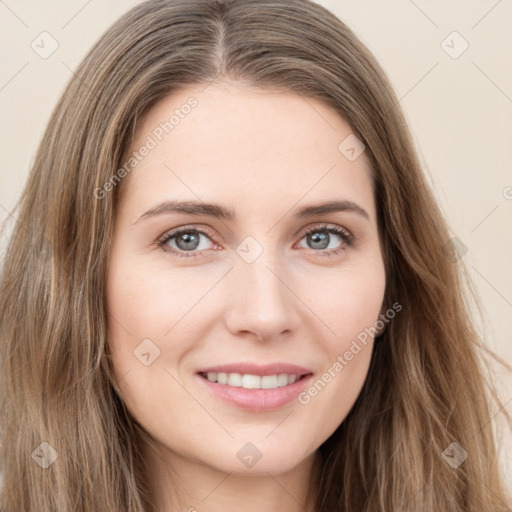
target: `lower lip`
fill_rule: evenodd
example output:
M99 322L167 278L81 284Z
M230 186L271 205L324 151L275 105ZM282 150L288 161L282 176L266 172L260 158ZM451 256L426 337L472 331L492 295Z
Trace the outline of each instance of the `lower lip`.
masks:
M247 389L240 387L236 387L212 382L198 374L197 376L203 384L214 394L224 400L242 409L255 412L272 411L280 408L293 401L301 393L311 380L313 375L309 374L291 384L273 389Z

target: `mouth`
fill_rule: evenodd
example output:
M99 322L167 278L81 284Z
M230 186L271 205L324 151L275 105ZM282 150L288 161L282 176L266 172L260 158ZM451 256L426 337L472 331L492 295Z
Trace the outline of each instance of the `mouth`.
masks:
M233 387L240 387L246 389L276 389L282 387L288 386L297 382L312 374L306 373L300 375L283 373L270 375L261 375L220 372L199 372L199 375L210 382Z
M251 412L265 412L277 410L293 402L298 396L311 383L314 373L306 368L285 363L279 363L260 366L249 363L241 363L216 366L202 369L196 373L200 385L207 392L226 405Z

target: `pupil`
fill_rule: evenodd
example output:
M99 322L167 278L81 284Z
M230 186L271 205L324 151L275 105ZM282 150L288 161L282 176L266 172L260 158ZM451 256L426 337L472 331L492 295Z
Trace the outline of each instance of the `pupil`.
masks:
M183 233L178 236L176 242L179 248L184 250L188 250L197 248L199 237L195 234L189 232ZM184 241L184 243L180 242Z
M329 236L328 233L318 231L309 236L311 241L315 244L319 243L320 245L321 246L316 246L312 248L322 249L325 249L328 245L328 240Z

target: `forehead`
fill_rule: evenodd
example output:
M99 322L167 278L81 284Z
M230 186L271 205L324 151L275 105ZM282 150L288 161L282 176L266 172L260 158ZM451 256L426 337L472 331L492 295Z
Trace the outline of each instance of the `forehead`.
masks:
M215 83L208 86L191 86L169 95L154 106L140 121L135 139L125 154L126 162L134 152L139 154L122 192L134 213L158 200L173 198L197 200L209 200L230 205L238 204L248 214L257 205L267 205L266 209L289 207L304 199L308 202L327 199L344 199L364 203L370 214L374 216L371 171L365 153L351 162L338 147L352 132L350 125L334 110L317 99L303 97L291 92L277 92L225 83ZM151 149L142 151L143 145Z

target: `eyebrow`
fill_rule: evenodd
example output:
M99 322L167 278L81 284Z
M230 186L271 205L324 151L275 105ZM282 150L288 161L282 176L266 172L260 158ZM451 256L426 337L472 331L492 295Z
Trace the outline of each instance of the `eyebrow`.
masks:
M233 209L218 204L193 201L172 201L168 200L159 204L142 214L133 224L136 224L143 220L170 213L181 213L185 214L207 216L231 221L235 221L236 215ZM336 200L302 207L294 213L296 218L307 218L330 213L347 211L356 213L370 221L370 217L366 210L355 203L347 200Z

